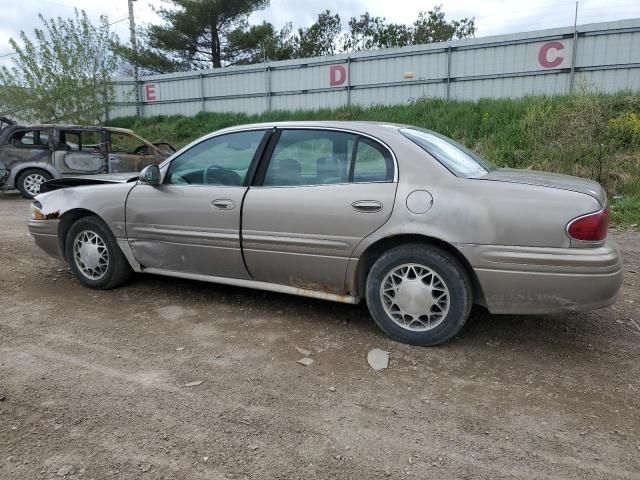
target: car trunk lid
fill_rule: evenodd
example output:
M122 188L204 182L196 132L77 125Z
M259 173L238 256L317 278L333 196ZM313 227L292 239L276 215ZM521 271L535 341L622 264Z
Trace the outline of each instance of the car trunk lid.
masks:
M599 201L600 205L604 207L607 200L606 194L603 188L595 181L567 175L529 170L500 168L478 178L480 180L516 183L540 186L565 190L573 191L592 196Z

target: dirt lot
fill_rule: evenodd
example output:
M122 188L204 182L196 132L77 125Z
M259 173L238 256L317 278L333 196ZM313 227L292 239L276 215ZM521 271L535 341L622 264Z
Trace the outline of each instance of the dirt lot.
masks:
M208 478L299 479L322 478L566 478L640 479L640 327L640 234L615 234L626 255L627 275L618 305L592 313L526 317L494 316L476 310L459 337L441 348L419 348L398 344L381 335L363 308L203 283L140 275L127 287L101 293L81 287L64 266L36 249L24 225L29 203L13 195L0 195L0 304L0 389L7 397L0 404L0 479L108 478L191 479ZM365 361L368 350L378 347L391 352L389 369L375 373ZM301 367L295 346L313 351L314 365ZM199 386L183 386L201 380Z

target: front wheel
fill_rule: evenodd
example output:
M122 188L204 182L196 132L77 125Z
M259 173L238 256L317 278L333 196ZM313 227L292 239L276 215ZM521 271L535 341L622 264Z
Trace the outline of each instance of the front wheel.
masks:
M458 333L468 318L472 304L472 288L468 275L460 263L447 252L436 247L418 244L409 244L394 248L385 253L374 263L367 277L366 290L367 305L374 320L381 329L392 338L401 342L415 345L430 346L444 343Z
M90 288L99 289L111 289L126 283L132 274L132 270L109 228L97 216L82 217L72 225L68 233L65 246L67 260L72 271L79 281Z
M28 169L19 175L17 185L18 190L19 190L24 198L31 199L40 193L40 187L42 183L52 179L52 176L46 171L39 169Z

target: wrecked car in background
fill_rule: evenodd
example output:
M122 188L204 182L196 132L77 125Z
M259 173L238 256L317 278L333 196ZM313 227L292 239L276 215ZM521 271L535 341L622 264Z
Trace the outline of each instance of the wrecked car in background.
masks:
M0 189L5 190L18 189L25 198L32 198L40 192L40 185L45 181L66 176L73 176L128 172L137 172L149 165L160 163L175 151L172 146L166 143L154 144L138 136L131 130L111 127L55 125L19 125L3 117L2 128L0 132Z

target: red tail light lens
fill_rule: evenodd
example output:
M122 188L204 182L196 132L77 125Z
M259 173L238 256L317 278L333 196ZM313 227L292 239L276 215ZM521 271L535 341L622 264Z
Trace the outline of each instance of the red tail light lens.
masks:
M573 239L587 241L599 241L603 240L607 237L609 221L609 209L608 207L603 210L576 218L569 223L567 229L568 233Z

